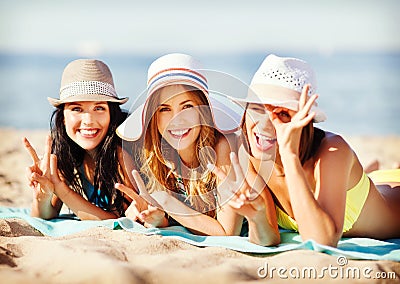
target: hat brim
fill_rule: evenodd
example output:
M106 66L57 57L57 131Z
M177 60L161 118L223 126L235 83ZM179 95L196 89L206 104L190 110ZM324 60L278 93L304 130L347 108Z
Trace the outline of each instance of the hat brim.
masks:
M274 86L266 85L251 85L247 93L242 97L238 97L228 96L228 98L236 102L245 107L247 103L266 104L275 106L279 107L283 107L291 110L298 111L298 108L300 93L289 89L283 90L286 89L282 87L278 88ZM311 108L311 112L315 112L314 122L316 123L325 121L327 118L326 114L317 106L317 103L313 103L315 104ZM267 94L268 92L268 97L263 94Z
M47 98L50 104L56 107L62 104L67 103L75 102L90 101L99 101L114 102L119 104L123 104L127 102L130 98L118 98L100 94L95 95L91 94L84 94L82 95L77 95L61 100L49 97Z
M261 100L251 100L239 99L231 97L229 98L233 100L245 107L247 103L267 104L269 105L286 108L291 110L298 111L298 101L283 101L265 100L259 101ZM316 106L312 106L310 112L315 112L315 116L313 120L316 123L322 122L326 120L327 118L326 114L318 107Z
M239 128L242 115L236 110L229 106L228 100L213 94L208 94L206 97L210 106L213 123L216 129L223 134L228 134L236 132ZM138 141L142 136L144 131L145 117L145 112L150 96L146 101L146 102L138 106L117 129L116 132L118 136L127 141Z

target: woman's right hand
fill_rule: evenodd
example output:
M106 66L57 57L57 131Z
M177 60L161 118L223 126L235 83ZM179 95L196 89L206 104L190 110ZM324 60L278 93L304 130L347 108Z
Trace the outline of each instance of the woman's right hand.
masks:
M33 164L29 167L27 167L27 177L29 182L29 186L33 189L34 197L38 200L50 200L53 195L55 187L52 178L52 170L54 171L54 161L56 164L55 156L51 154L51 138L49 134L46 139L44 155L42 159L39 158L36 151L29 142L27 138L24 138L23 141L25 148L31 157L32 158ZM58 179L58 173L57 173L57 177ZM55 171L57 172L56 168Z
M273 111L269 113L269 117L275 129L281 157L287 154L293 154L297 157L298 155L302 129L311 122L315 116L315 112L311 112L312 107L318 97L319 96L315 94L308 98L308 92L311 86L307 84L303 87L300 97L298 110L297 112L280 107L275 107Z

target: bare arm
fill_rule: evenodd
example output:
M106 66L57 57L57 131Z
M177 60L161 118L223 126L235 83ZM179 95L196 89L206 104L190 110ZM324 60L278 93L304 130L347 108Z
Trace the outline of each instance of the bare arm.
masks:
M217 220L193 209L189 207L165 191L156 191L150 195L147 191L145 186L138 172L133 170L133 176L139 189L141 197L154 207L156 207L167 213L182 225L191 231L197 234L208 235L226 235L230 233L225 230L221 223ZM160 220L160 226L166 221Z
M117 218L118 217L114 213L108 212L96 206L74 191L72 189L59 179L58 174L54 171L53 175L54 185L54 192L62 202L66 204L74 213L79 219L84 220L101 220ZM51 157L53 165L57 163L55 154ZM54 177L56 175L58 177Z
M26 149L30 155L34 163L28 170L28 178L30 182L30 186L34 189L34 196L32 204L31 215L45 219L49 219L57 217L64 202L75 214L79 218L83 220L96 220L116 218L117 216L98 207L93 204L74 191L66 184L61 179L58 172L57 159L55 155L51 154L51 138L48 134L46 138L46 143L44 155L42 160L39 159L34 149L26 138L23 141Z
M296 220L299 228L299 232L303 239L313 239L320 243L335 246L340 238L342 233L344 213L347 179L349 175L349 167L351 163L351 154L347 151L345 146L337 144L330 145L329 143L324 147L321 146L319 150L319 157L314 157L314 161L315 165L307 165L314 168L314 172L316 185L314 190L307 180L305 172L299 158L299 144L302 128L313 120L314 114L309 112L312 105L318 96L313 95L307 102L308 85L303 90L299 104L299 111L291 117L291 121L287 123L281 122L279 118L279 108L274 111L270 116L276 130L279 147L279 151L283 167L284 167L286 183L288 190L294 217Z
M120 217L115 214L104 210L100 208L88 201L80 195L75 192L68 187L65 183L59 183L55 190L56 193L60 198L79 218L83 220L94 219L110 219ZM132 176L131 172L135 169L134 164L129 154L120 147L118 147L117 151L120 168L120 173L123 178L123 185L136 190L136 185ZM129 195L127 195L129 201L133 201L132 200Z
M50 179L50 165L51 143L51 138L47 134L46 138L44 155L42 160L40 160L35 150L27 139L23 137L23 143L25 148L31 157L33 162L33 165L27 168L27 176L29 184L33 191L33 199L31 207L31 216L45 219L49 219L57 217L61 208L62 203L56 195L54 195L53 189L53 185Z
M243 171L235 154L231 152L231 159L233 168L235 172L235 179L230 178L226 178L225 186L229 187L234 193L231 200L229 201L229 205L236 214L247 218L249 225L249 238L251 242L265 246L278 244L280 241L280 237L276 219L273 201L269 193L265 183L258 175L245 167L246 177L244 176ZM221 179L224 178L224 174L216 167L214 171Z
M294 216L299 228L299 232L303 240L312 239L320 243L335 246L341 235L341 228L343 225L343 220L340 225L335 223L331 215L326 211L324 209L314 196L312 190L305 177L303 170L299 161L294 158L282 158L286 174L286 180L290 197L291 204ZM336 210L344 213L345 193L343 190L342 194L334 196L334 198L329 202L339 201ZM307 207L303 205L307 203Z
M222 177L217 175L218 180L217 183L218 188L213 190L217 190L217 204L222 205L218 208L216 208L216 219L190 208L178 200L169 195L169 197L165 196L168 201L168 206L166 207L174 210L166 210L170 216L171 216L181 224L193 232L198 234L211 235L239 235L241 229L243 218L235 212L232 207L227 204L228 199L233 195L229 188L226 188L224 184L224 176L234 176L234 172L231 168L231 162L229 158L229 154L232 150L236 150L236 142L237 137L234 135L228 135L228 137L221 137L215 147L216 158L216 165L224 175ZM174 212L179 212L179 214L174 214Z

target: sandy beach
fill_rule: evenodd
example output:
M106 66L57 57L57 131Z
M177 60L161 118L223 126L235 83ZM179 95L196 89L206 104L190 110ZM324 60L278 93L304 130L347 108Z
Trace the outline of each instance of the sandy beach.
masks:
M199 247L171 238L159 236L148 236L121 230L112 230L100 227L61 237L45 236L21 219L0 219L0 283L184 283L247 283L272 280L258 275L259 268L267 264L276 267L312 267L319 268L336 263L336 257L313 251L299 250L270 255L246 254L223 248L213 247ZM30 207L32 196L25 177L25 168L32 163L23 146L21 140L25 135L41 154L43 150L45 136L47 132L42 130L19 130L3 128L0 133L0 207ZM383 137L345 137L354 149L364 166L368 165L377 158L383 168L390 168L400 160L400 136ZM398 280L400 276L400 263L388 261L350 260L348 266L363 268L367 267L376 272L395 272ZM343 281L343 279L334 279L326 278L321 280L325 283ZM273 280L279 283L286 280L276 276ZM366 279L351 279L355 283L362 283ZM383 283L378 279L370 279L370 283ZM396 280L385 280L389 283Z

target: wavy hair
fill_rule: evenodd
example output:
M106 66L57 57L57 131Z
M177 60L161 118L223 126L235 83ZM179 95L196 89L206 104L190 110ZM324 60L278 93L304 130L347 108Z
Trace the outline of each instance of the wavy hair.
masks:
M124 214L124 198L123 194L114 188L115 183L119 183L123 182L123 171L118 158L118 147L122 145L121 140L116 134L116 129L123 121L126 117L126 113L122 112L120 106L116 103L108 102L110 117L110 124L106 136L98 146L94 159L95 163L94 184L95 191L93 195L88 197L89 201L100 205L100 207L108 211L116 213L120 216ZM68 186L77 193L84 197L83 183L84 175L78 170L83 162L85 150L77 144L67 135L64 123L64 103L56 108L51 117L50 125L52 140L52 153L57 156L58 164L58 168Z
M207 169L207 164L216 160L213 150L221 135L214 127L211 112L207 100L203 92L191 89L187 86L183 85L186 90L192 94L192 98L195 104L208 106L199 108L201 130L196 142L196 150L193 154L199 163L199 171L191 170L188 178L183 179L184 184L188 194L185 201L189 202L191 207L197 211L202 212L210 216L215 217L216 200L213 193L217 185L217 177L211 171ZM169 190L173 192L178 193L175 176L173 162L174 157L178 157L178 152L164 140L158 130L157 123L157 110L159 106L158 98L160 90L158 90L149 99L145 120L146 131L142 139L143 145L143 149L141 154L142 166L141 170L146 174L148 181L147 185L149 192L164 190Z

